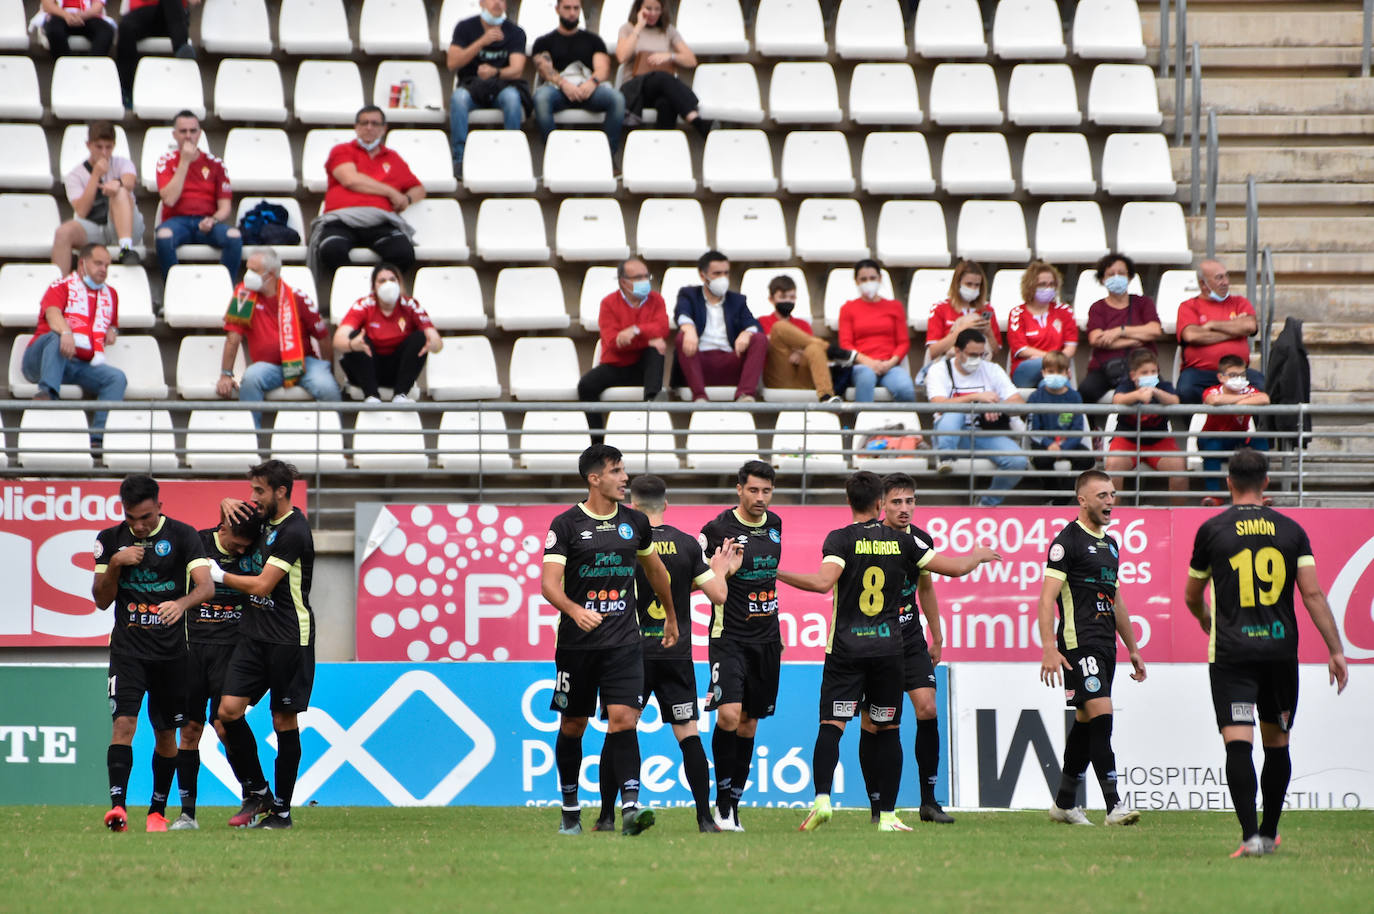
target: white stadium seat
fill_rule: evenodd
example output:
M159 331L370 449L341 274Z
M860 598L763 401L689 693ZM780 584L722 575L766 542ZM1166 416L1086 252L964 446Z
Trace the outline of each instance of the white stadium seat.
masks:
M165 400L169 394L163 370L163 364L157 340L151 336L119 334L114 342L105 348L105 353L110 365L120 369L125 373L128 384L125 394L125 400Z
M1001 59L1062 59L1067 55L1058 0L1004 0L996 5L992 33L994 54Z
M677 9L674 23L686 44L698 54L715 55L729 55L746 54L750 49L745 33L744 18L737 0L682 0Z
M0 50L28 51L30 44L23 4L12 4L5 7L3 13L0 13Z
M300 236L301 242L295 245L271 245L281 259L287 263L304 261L306 254L306 244L308 237L304 224L299 202L295 197L244 195L239 200L235 224L240 224L245 215L261 201L281 206L287 210L287 225ZM234 182L237 186L237 178L233 177ZM313 290L313 277L311 281Z
M931 80L929 107L931 119L940 125L999 125L1003 123L996 79L992 67L987 64L956 64L944 63L936 66Z
M115 410L108 413L102 445L102 462L107 468L125 473L147 473L175 471L180 466L175 451L175 438L169 410Z
M1096 191L1087 139L1083 134L1075 133L1030 133L1026 138L1022 162L1022 186L1027 192L1037 195L1091 195Z
M1116 249L1130 256L1138 263L1151 264L1190 264L1194 256L1189 248L1186 222L1181 204L1174 202L1132 201L1122 205L1118 223Z
M745 270L739 281L738 291L746 297L751 312L757 319L774 312L774 308L768 301L768 284L775 276L784 275L792 279L796 285L796 305L792 316L809 322L813 321L809 285L805 272L798 267L755 267Z
M536 186L528 138L523 131L481 130L469 133L464 149L463 166L463 184L468 192L474 194L503 193L534 193Z
M444 337L441 351L427 355L424 385L430 397L437 401L494 399L500 397L501 389L498 379L495 358L490 340L483 336L465 336L461 337Z
M1098 283L1095 274L1095 268L1091 267L1081 271L1076 284L1073 305L1076 321L1080 330L1086 330L1088 314L1093 304L1107 296L1106 288ZM1138 274L1129 281L1128 293L1134 295L1143 295L1143 284ZM1171 326L1165 331L1172 334L1174 330ZM1186 272L1193 276L1192 271L1177 271ZM1166 276L1175 271L1166 271Z
M476 224L476 250L479 257L489 261L547 260L550 256L543 213L539 201L532 199L487 198L480 204Z
M849 102L849 119L855 123L867 125L919 125L924 119L918 96L915 75L911 65L904 63L859 63L851 71Z
M785 62L776 64L773 69L769 93L769 116L777 123L837 123L843 120L834 70L829 63L823 62Z
M598 333L600 304L606 296L618 290L617 268L612 266L589 266L586 271L582 282L579 303L579 323L583 329L591 333ZM641 214L641 226L644 218Z
M780 201L776 198L756 198L733 197L723 199L718 210L715 247L731 259L749 261L785 261L792 257L792 249L788 242Z
M1198 296L1200 292L1196 271L1191 269L1165 270L1161 275L1154 299L1163 331L1171 336L1176 335L1178 310L1182 302ZM1139 286L1140 280L1138 275L1133 281L1133 286ZM1144 294L1140 289L1134 288L1130 290L1135 294ZM1098 297L1105 297L1105 289Z
M516 340L512 347L508 378L510 393L514 399L536 401L570 401L576 399L576 386L581 375L575 344L571 338L564 336L552 337L523 337Z
M8 119L40 120L45 112L40 98L37 71L32 58L23 56L0 56L0 117ZM58 82L59 70L55 64L51 86L54 116L77 119L80 115L69 113L59 114L59 105L69 112L72 106L82 102L80 94L76 90L76 74L67 67L63 84ZM106 105L107 114L97 116L109 116L108 97L112 88L117 102L119 93L117 78L113 87L100 87L101 103ZM118 111L122 116L122 101Z
M1105 142L1102 160L1102 185L1107 193L1116 196L1143 196L1162 195L1171 196L1176 193L1177 185L1173 176L1171 159L1167 140L1162 133L1121 133L1109 135Z
M18 464L25 469L47 471L88 471L94 467L87 415L83 409L24 409L21 415L20 428L17 438Z
M600 5L597 28L594 30L602 37L613 57L620 27L628 22L628 15L632 5L632 0L605 0ZM445 0L445 10L451 2L455 5L472 2L475 9L475 0Z
M620 450L623 456L625 468L631 474L676 472L681 466L675 451L677 447L671 418L666 411L650 409L610 411L606 416L605 443Z
M139 179L142 183L143 188L153 194L157 194L157 164L162 156L176 149L171 124L150 127L145 131L140 158ZM202 131L197 147L203 152L210 152L206 133ZM319 164L322 172L323 158ZM230 173L231 183L234 176Z
M447 197L428 197L407 207L402 216L403 220L412 226L415 231L413 242L417 259L423 261L436 261L447 262L467 260L470 254L462 212L458 201Z
M53 185L47 136L42 126L35 124L0 124L0 187L33 190L49 190Z
M603 390L599 397L599 402L644 402L644 392L643 383L631 386L612 386ZM592 367L594 368L601 364L602 343L599 338L594 345L592 361Z
M555 230L555 246L558 256L565 260L587 261L592 260L620 260L628 257L630 253L621 205L616 199L608 198L566 198L559 206Z
M852 267L833 267L827 275L826 283L824 291L823 314L826 326L833 330L838 329L840 312L844 304L858 296ZM896 299L889 270L881 269L879 297Z
M749 412L697 410L691 414L686 442L687 468L734 474L742 463L758 458L760 449L753 415Z
M1158 127L1164 122L1159 106L1158 91L1153 70L1145 64L1099 64L1093 69L1088 94L1088 119L1099 126L1121 126Z
M457 190L458 184L453 172L451 147L446 131L435 128L398 128L389 130L386 136L386 144L403 158L411 170L424 186L428 193L451 193Z
M436 444L439 466L452 472L503 472L514 468L504 414L496 411L449 411L442 415Z
M35 334L24 333L16 336L12 343L8 373L8 381L11 397L18 400L31 399L38 391L37 384L26 379L22 372L22 356ZM81 399L84 395L81 388L74 384L60 384L59 395L60 399Z
M234 293L233 282L221 264L180 263L171 267L167 276L164 294L163 317L168 326L176 328L222 328L228 304Z
M1035 239L1036 257L1051 262L1092 262L1109 252L1101 207L1094 201L1052 201L1041 204L1037 218Z
M988 48L985 39L982 15L977 0L924 0L916 8L913 43L915 51L919 56L931 58L965 57L979 58L987 56Z
M59 181L63 180L66 174L90 156L86 145L88 134L88 124L69 124L64 128L60 147L57 176ZM115 124L115 142L114 155L124 157L137 165L138 159L132 153L127 133L122 125Z
M202 409L190 411L185 440L187 465L192 469L234 474L242 473L245 466L255 465L262 459L251 411Z
M133 87L133 111L142 120L171 120L180 110L190 110L203 120L206 113L205 98L198 61L166 57L144 57L138 62Z
M88 121L97 119L122 120L125 115L118 73L113 59L106 57L66 56L54 61L51 82L51 111L56 119ZM42 115L30 113L30 103L38 101L36 72L30 59L22 63L15 63L16 58L5 58L4 69L0 73L6 83L5 104L0 107L0 116L36 119ZM33 78L32 97L28 92L28 79ZM195 79L198 86L200 77L196 69ZM200 102L203 115L203 94Z
M700 201L693 199L652 197L645 199L641 205L637 222L635 253L652 261L666 260L693 259L709 248L704 214Z
M611 152L605 134L600 131L562 129L551 132L546 141L543 162L543 184L548 191L559 194L597 193L602 194L615 193L617 185L612 166Z
M819 0L761 0L757 9L754 26L754 43L756 52L767 57L823 57L829 52Z
M546 473L565 473L570 466L575 468L579 455L592 443L586 417L580 412L529 411L525 413L519 438L520 466Z
M304 124L353 124L358 110L363 106L364 98L360 71L356 63L349 60L304 60L299 64L294 89L294 115Z
M1013 201L967 200L963 203L960 210L956 232L956 253L960 258L996 262L1023 262L1030 259L1030 249L1027 239L1026 223L1020 203Z
M282 264L281 279L294 290L310 297L312 301L317 303L317 307L324 307L316 286L313 273L306 265L299 264Z
M694 72L692 88L698 97L700 115L709 119L733 123L760 123L764 117L757 77L752 65L747 63L714 63L699 65Z
M704 187L715 193L772 193L778 189L778 181L774 169L773 157L768 138L764 131L755 129L718 129L710 132L706 138L703 155L702 176Z
M426 60L388 60L378 63L373 86L372 103L384 109L388 124L447 124L446 101L438 68L434 62ZM391 107L391 87L404 80L412 82L409 104L405 107Z
M1022 127L1041 126L1076 126L1083 122L1073 72L1067 64L1017 64L1012 70L1007 92L1007 116L1012 123Z
M923 332L927 329L929 313L933 305L948 298L949 287L953 278L954 269L918 269L913 272L908 293L908 316L910 325L916 332Z
M278 22L278 39L281 50L288 55L314 55L345 56L352 53L353 45L349 32L347 16L342 0L282 0Z
M285 123L288 118L281 73L276 61L228 58L221 61L215 78L214 113L221 121L230 122L246 121L251 122Z
M2 193L0 197L0 259L34 259L51 255L53 235L59 224L57 200L49 194Z
M326 472L344 472L347 466L340 417L336 410L281 411L275 414L268 452L272 458L290 463L303 473Z
M950 134L945 138L941 168L941 185L947 193L958 195L1011 193L1015 191L1015 183L1012 178L1010 154L1005 135L997 133L959 132Z
M696 266L673 266L665 269L660 281L660 290L667 304L670 315L682 288L689 286L702 284L701 276Z
M906 60L908 52L905 37L905 25L899 0L841 0L835 19L835 51L841 58L864 60Z
M182 336L179 346L176 367L176 384L178 396L186 400L217 400L216 390L225 343L225 337L222 333L214 336ZM236 357L234 370L236 377L241 377L246 365L245 347L240 346Z
M436 328L441 331L485 331L488 322L484 307L481 288L475 269L469 266L424 266L417 271L412 290L413 297L424 307Z
M685 134L679 130L661 130L642 129L631 132L625 137L623 159L623 180L626 191L636 194L691 194L696 192L697 184L693 173L691 156Z
M867 241L862 210L858 200L841 198L811 198L800 201L794 235L796 255L806 262L851 261L869 257L870 251Z
M306 189L315 193L325 193L328 183L328 177L325 171L325 164L332 148L340 143L352 141L356 134L352 128L319 128L308 131L303 146L301 158L302 182Z
M1141 15L1135 0L1080 0L1076 7L1072 31L1073 52L1083 59L1145 59L1146 51L1142 33Z
M944 266L951 262L945 216L940 202L930 200L890 200L884 202L879 212L875 239L877 258L880 262L893 266Z
M838 415L828 411L794 411L778 412L772 442L772 463L780 471L791 474L808 473L845 473L850 465Z
M268 12L265 0L206 0L202 8L200 27L201 43L205 50L216 55L242 55L258 57L269 57L273 51Z
M116 290L119 296L119 311L118 326L120 331L153 328L156 322L152 304L151 291L147 271L144 267L112 264L107 273L107 283Z
M565 304L560 276L553 267L502 268L497 277L494 295L494 320L497 327L509 331L518 331L548 329L565 329L571 325Z
M426 10L422 0L363 0L359 21L359 37L363 52L375 56L398 55L426 56L433 52Z
M886 132L872 131L865 137L860 166L863 189L872 195L932 194L935 189L927 141L924 134L914 131L896 131Z
M519 19L518 24L526 34L526 54L533 55L533 43L540 37L556 29L560 23L555 3L544 3L540 0L539 2L521 3L519 10ZM608 50L614 61L614 46L608 46ZM585 27L585 20L579 17L579 23ZM446 47L452 33L445 42Z
M236 192L277 193L294 193L297 188L289 140L285 131L279 128L252 128L236 127L229 131L225 141L222 159Z
M328 304L321 303L322 313L335 323L341 320L354 303L370 293L372 266L360 265L346 265L339 268L332 279Z
M429 460L425 452L425 438L420 415L414 411L390 410L370 410L357 413L352 442L354 466L359 469L392 472L422 470L428 468Z
M851 162L848 140L842 131L791 131L784 140L781 163L782 185L787 192L795 194L852 194L856 187Z
M921 434L922 426L919 413L868 410L859 412L854 421L853 448L859 449L866 438L877 431L890 433L894 426L900 426L903 433ZM926 457L910 456L898 451L899 456L890 451L880 451L881 457L872 457L860 450L853 456L854 469L873 469L881 473L896 472L924 472L928 465Z
M30 328L36 327L41 298L51 284L62 277L61 269L50 263L22 263L12 262L0 266L0 326ZM123 294L121 289L120 311L123 318Z

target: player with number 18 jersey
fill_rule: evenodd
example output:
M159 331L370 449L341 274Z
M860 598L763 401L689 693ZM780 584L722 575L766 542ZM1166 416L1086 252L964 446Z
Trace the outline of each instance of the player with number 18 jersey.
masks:
M1089 699L1110 697L1116 661L1116 633L1115 611L1119 550L1115 541L1103 530L1094 534L1078 519L1060 530L1050 548L1043 576L1063 582L1058 598L1059 619L1056 636L1059 650L1074 668L1063 675L1067 703L1077 708Z

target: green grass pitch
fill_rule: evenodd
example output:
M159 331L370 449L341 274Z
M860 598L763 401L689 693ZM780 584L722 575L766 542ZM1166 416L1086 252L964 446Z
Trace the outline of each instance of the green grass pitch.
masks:
M745 834L699 835L691 809L660 810L658 825L639 837L590 832L575 838L557 836L557 810L471 807L429 809L303 808L291 833L226 828L229 809L203 808L200 832L142 833L143 809L131 810L131 831L112 835L101 826L102 808L91 807L7 807L0 811L0 912L272 911L380 912L571 911L893 911L1100 912L1369 911L1374 901L1374 813L1297 812L1284 815L1280 853L1263 859L1228 860L1239 839L1233 815L1216 813L1146 813L1139 827L1107 829L1056 825L1039 812L961 814L952 826L923 825L908 811L912 834L877 834L864 812L842 810L815 834L798 833L801 809L744 809ZM584 825L590 829L596 811L585 810Z

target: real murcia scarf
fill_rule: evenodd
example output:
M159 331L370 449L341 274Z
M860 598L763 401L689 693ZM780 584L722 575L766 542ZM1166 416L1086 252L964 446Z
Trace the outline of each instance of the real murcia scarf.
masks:
M76 348L75 357L83 361L91 361L97 353L103 355L106 333L115 322L115 309L113 295L108 285L93 293L96 304L93 314L90 304L92 293L78 273L73 272L66 278L67 290L67 303L63 314L72 333Z
M292 387L299 381L304 371L304 340L298 309L298 296L286 283L278 281L277 311L278 333L284 387ZM226 316L226 323L239 329L245 336L250 327L255 308L260 299L257 293L248 290L240 283L229 304Z

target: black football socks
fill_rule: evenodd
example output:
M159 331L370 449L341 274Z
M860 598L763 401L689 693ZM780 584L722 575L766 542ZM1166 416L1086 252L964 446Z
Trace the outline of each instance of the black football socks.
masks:
M1242 831L1242 841L1258 834L1256 806L1257 781L1253 761L1253 746L1248 740L1232 740L1225 743L1227 781L1232 800ZM1273 824L1277 826L1277 815ZM1266 817L1270 813L1266 807Z
M107 765L111 803L112 807L125 807L127 788L132 768L133 759L131 745L110 744L107 753Z
M196 801L198 789L198 777L200 769L200 753L198 749L180 749L176 758L176 775L181 802L181 810L182 814L194 819L196 814Z

